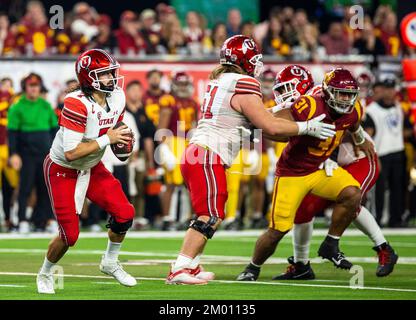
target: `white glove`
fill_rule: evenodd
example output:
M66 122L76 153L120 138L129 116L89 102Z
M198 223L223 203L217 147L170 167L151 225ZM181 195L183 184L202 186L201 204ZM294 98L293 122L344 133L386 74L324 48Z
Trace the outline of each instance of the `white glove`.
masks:
M332 177L333 175L333 171L339 167L337 162L334 161L329 158L328 159L324 161L324 162L320 164L319 169L324 169L327 177Z
M174 154L172 152L169 147L166 143L163 143L159 145L159 148L161 160L161 164L163 164L169 172L170 171L171 171L175 168L176 164L176 158Z
M334 124L328 124L321 121L327 116L324 114L321 115L316 117L308 121L301 122L297 122L299 129L298 135L307 135L318 138L324 140L328 138L332 138L336 133Z
M250 174L257 174L258 172L258 168L260 159L260 155L259 154L256 150L252 149L254 150L250 150L247 156L245 163L248 166L248 170Z

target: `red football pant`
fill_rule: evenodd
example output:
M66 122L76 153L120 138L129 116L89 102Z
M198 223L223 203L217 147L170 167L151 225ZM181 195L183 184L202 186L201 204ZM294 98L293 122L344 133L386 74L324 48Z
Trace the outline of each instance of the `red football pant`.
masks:
M197 216L215 216L224 220L225 212L224 214L225 204L228 196L225 169L218 155L208 149L191 143L186 149L183 155L181 163L181 171L186 185L189 191L193 210Z
M379 175L379 168L377 155L373 161L366 157L343 167L347 171L360 183L361 188L362 198L373 187L377 180ZM315 215L324 210L333 204L333 202L316 196L309 193L303 200L297 211L295 218L295 224L307 223L311 221Z
M76 208L74 196L78 174L78 170L63 167L53 162L48 155L45 159L44 164L44 176L50 199L52 208L59 226L60 234L61 239L69 246L73 246L77 241L79 233L79 218L76 212ZM123 223L133 219L135 212L134 208L129 202L121 187L121 183L99 162L96 166L91 169L90 181L87 190L86 197L114 217L116 222Z

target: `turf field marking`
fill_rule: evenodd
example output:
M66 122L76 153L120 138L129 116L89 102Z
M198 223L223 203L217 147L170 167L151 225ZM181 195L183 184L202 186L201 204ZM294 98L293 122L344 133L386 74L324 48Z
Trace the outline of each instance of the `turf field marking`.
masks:
M6 287L19 288L28 287L25 285L21 285L5 284L0 284L0 287Z
M231 264L244 264L248 262L249 256L232 256L210 255L204 255L202 259L204 263L211 262L214 264L220 261L227 262ZM177 253L146 252L139 252L121 251L119 255L129 256L152 257L177 258ZM44 254L46 249L32 249L0 248L0 253L25 253L29 254L40 253ZM67 254L74 255L78 254L81 255L103 255L103 250L92 250L72 249L74 250L69 250ZM378 259L374 256L372 257L348 257L348 260L354 263L376 263ZM416 265L416 257L401 257L400 255L398 264ZM269 258L267 263L276 264L283 264L287 263L287 258ZM310 259L312 263L323 263L327 261L318 257Z
M127 237L131 239L154 238L159 238L163 239L172 238L177 238L182 239L185 234L185 231L129 231ZM266 230L248 230L238 231L220 230L216 232L216 238L257 237L262 234ZM54 235L50 233L32 233L24 235L16 233L0 233L0 240L15 239L50 239L54 237ZM382 230L384 235L388 236L391 235L416 235L416 228L391 229L387 228ZM80 232L80 238L84 239L89 238L108 238L108 232ZM354 236L361 236L364 234L357 229L349 229L344 232L343 237ZM325 229L317 229L313 231L315 236L326 236L328 231ZM287 234L291 235L292 231Z
M359 289L353 288L349 286L343 285L335 285L315 284L295 283L279 282L275 282L257 281L249 282L230 280L213 280L210 282L217 283L229 284L252 285L273 285L282 286L305 287L315 287L328 288L360 290L390 291L403 292L416 292L416 289L403 289L397 288L375 287L364 287ZM105 276L81 275L66 274L64 275L57 275L60 276L74 278L80 278L103 279L112 279L111 277ZM37 276L37 273L13 272L0 272L0 275L13 276ZM149 281L165 281L165 278L143 277L134 277L138 280Z

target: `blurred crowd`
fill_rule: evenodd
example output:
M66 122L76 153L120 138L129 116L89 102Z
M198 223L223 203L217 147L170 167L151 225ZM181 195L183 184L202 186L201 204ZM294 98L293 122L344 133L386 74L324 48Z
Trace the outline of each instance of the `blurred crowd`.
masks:
M202 12L189 11L186 15L185 22L181 23L174 7L161 3L155 8L146 9L139 13L129 10L122 12L119 21L113 21L108 15L100 13L86 2L77 2L71 12L65 12L64 29L51 29L45 8L41 1L28 1L26 11L18 21L11 21L6 13L0 13L0 56L44 56L61 54L76 55L89 48L102 48L115 54L134 57L157 54L174 54L198 56L216 55L225 38L237 34L243 34L253 38L266 55L316 61L328 55L342 55L355 54L376 56L381 55L398 57L414 53L411 49L403 45L399 33L396 13L388 6L380 5L373 16L366 15L362 29L352 29L350 22L352 15L348 6L344 8L344 17L335 19L326 26L322 26L319 21L312 17L303 9L296 10L291 7L274 7L270 12L268 19L257 24L244 18L238 9L229 10L226 21L216 23L212 28L207 28L207 21ZM118 25L117 29L112 27Z
M138 138L138 145L127 163L117 160L108 147L103 160L104 164L120 181L126 194L135 207L136 215L133 226L135 230L157 229L162 230L180 230L186 228L192 215L189 199L179 168L179 160L186 142L183 134L195 127L199 116L199 102L193 99L193 80L186 72L176 71L169 77L171 90L165 91L161 83L166 76L156 68L147 72L145 83L135 80L130 81L125 87L127 111L124 120ZM40 75L33 73L21 79L22 92L14 92L15 85L9 77L0 79L0 160L3 219L3 230L25 233L32 231L45 231L56 232L57 227L44 183L42 165L57 129L57 120L63 107L64 96L78 86L75 79L69 79L54 105L46 101L48 93ZM369 205L380 224L390 227L402 227L416 223L416 164L415 121L406 92L396 78L376 79L370 74L364 73L358 77L361 103L367 108L364 127L375 140L381 163L381 175L371 197L373 205ZM260 151L242 150L234 165L227 170L228 197L224 229L263 228L267 225L273 181L275 164L282 150L282 145L263 140ZM84 230L100 231L104 229L107 213L87 201L79 220ZM275 74L271 69L267 69L261 78L265 107L272 107L275 103L272 90ZM158 129L170 129L175 135L169 139L159 141L154 137ZM173 117L170 108L180 104L180 112ZM177 120L184 122L183 128L177 125Z

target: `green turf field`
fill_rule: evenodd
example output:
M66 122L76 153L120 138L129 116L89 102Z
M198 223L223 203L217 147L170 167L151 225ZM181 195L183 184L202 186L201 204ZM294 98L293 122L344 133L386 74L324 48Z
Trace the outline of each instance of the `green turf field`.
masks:
M277 299L416 299L416 233L405 235L388 235L387 237L400 256L396 269L389 277L379 278L375 277L376 257L368 239L363 236L345 235L341 242L341 248L350 260L364 269L364 289L352 289L349 285L353 274L334 268L332 264L316 257L317 248L325 235L315 235L311 247L312 263L317 279L312 281L300 281L280 282L272 281L271 277L284 271L286 267L285 258L292 254L290 236L283 240L275 254L263 268L259 281L255 283L246 283L234 282L235 278L249 261L256 238L252 233L228 234L219 232L213 240L209 242L202 262L205 268L216 273L217 280L205 286L168 286L164 282L170 263L175 257L181 243L181 238L175 234L170 238L164 238L162 233L133 233L123 244L120 259L126 270L139 279L139 284L133 288L122 287L111 278L100 273L98 265L107 241L102 235L94 238L87 238L87 233L81 236L75 248L71 248L59 264L64 269L64 290L58 290L55 296L38 295L36 291L35 276L42 262L49 239L0 237L0 299L149 299L153 300L168 299Z

